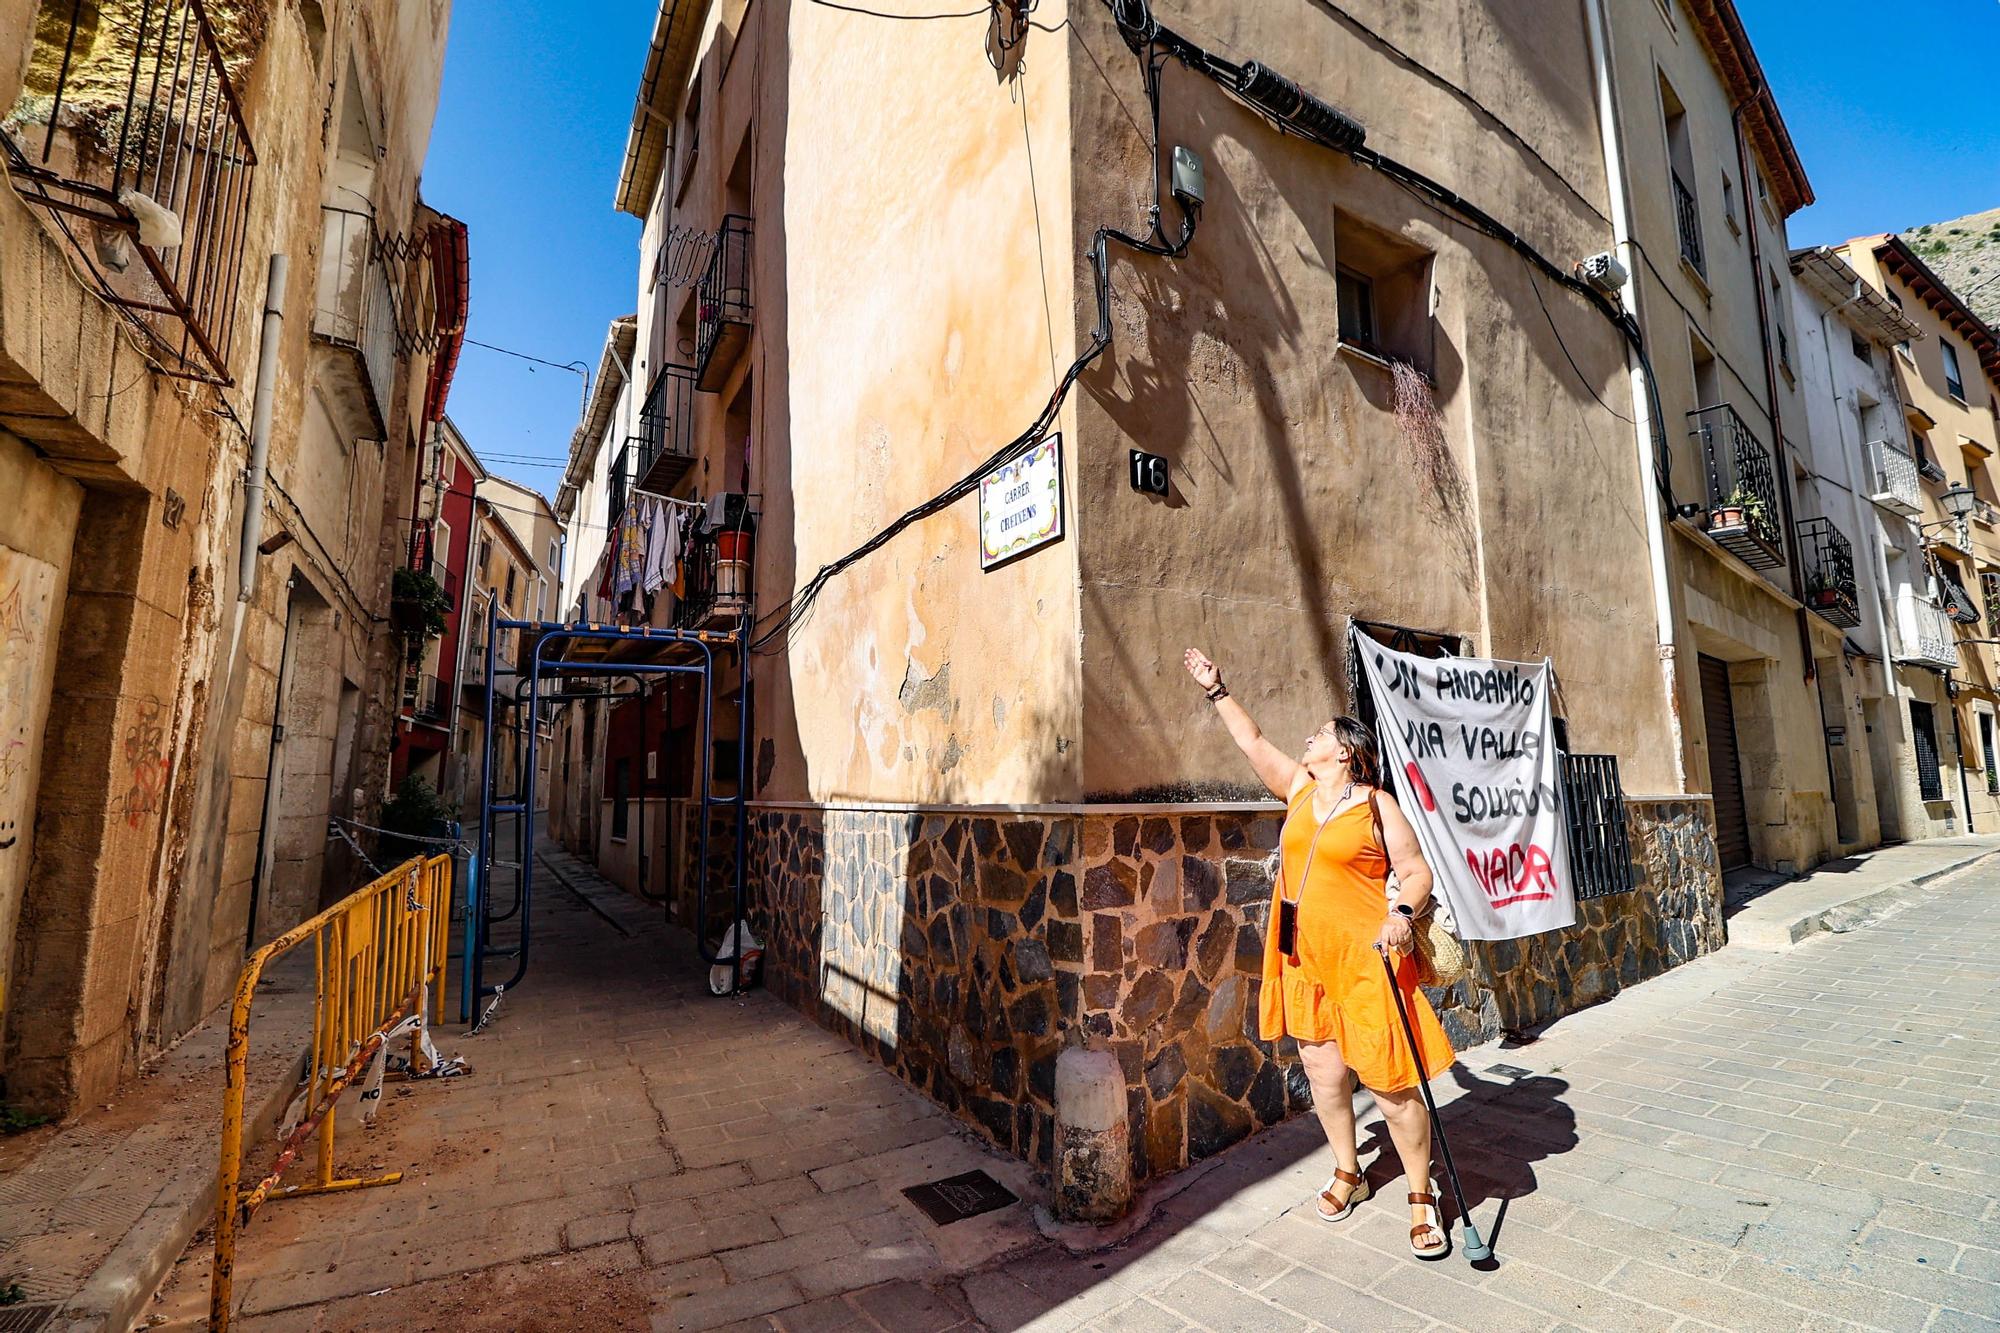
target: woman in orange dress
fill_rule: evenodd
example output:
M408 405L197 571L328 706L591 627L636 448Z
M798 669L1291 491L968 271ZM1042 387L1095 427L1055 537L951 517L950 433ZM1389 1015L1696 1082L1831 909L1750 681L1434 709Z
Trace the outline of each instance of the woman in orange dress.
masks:
M1287 804L1278 877L1267 925L1260 1004L1260 1035L1265 1041L1294 1037L1337 1167L1314 1205L1322 1221L1342 1222L1372 1191L1359 1167L1350 1077L1358 1077L1380 1107L1410 1186L1412 1252L1420 1258L1440 1258L1448 1248L1431 1173L1430 1122L1418 1089L1419 1073L1435 1078L1456 1058L1428 1001L1416 985L1412 919L1430 899L1432 878L1412 828L1391 794L1380 787L1379 753L1373 735L1354 718L1335 718L1308 738L1301 758L1293 759L1269 741L1228 691L1214 662L1191 648L1184 659L1261 780ZM1395 959L1397 984L1417 1039L1414 1052L1405 1034L1382 960ZM1392 867L1400 888L1392 903L1384 890Z

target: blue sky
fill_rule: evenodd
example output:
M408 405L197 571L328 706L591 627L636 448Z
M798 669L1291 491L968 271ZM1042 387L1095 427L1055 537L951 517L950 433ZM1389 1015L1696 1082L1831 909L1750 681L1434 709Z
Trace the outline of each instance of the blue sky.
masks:
M442 94L423 184L427 201L469 223L471 240L470 338L554 361L596 363L607 322L635 308L638 220L612 211L612 196L657 0L459 0L454 8ZM1990 109L2000 47L2000 0L1815 0L1737 0L1820 201L1791 220L1793 244L1831 242L2000 206L2000 121ZM493 470L552 494L578 413L579 376L468 345L449 400L451 415Z
M470 338L557 362L583 361L595 371L607 322L636 307L638 219L614 211L612 202L632 107L657 8L656 0L458 0L453 9L441 97L422 184L426 202L467 222L470 233ZM559 465L577 420L582 384L580 376L468 345L460 360L448 403L449 414L493 470L552 496L560 470L502 461L524 456Z
M1992 103L2000 52L2000 0L1736 0L1819 201L1789 221L1793 245L1826 243L1953 218L2000 206L2000 122Z

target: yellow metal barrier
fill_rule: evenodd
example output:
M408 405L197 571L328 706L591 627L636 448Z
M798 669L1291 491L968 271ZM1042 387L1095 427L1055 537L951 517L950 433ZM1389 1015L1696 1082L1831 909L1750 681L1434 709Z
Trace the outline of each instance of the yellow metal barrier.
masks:
M237 1237L257 1208L269 1198L352 1189L400 1181L401 1171L373 1178L335 1179L335 1108L342 1091L355 1080L401 1022L421 1013L427 1023L442 1021L452 886L451 858L443 855L408 861L331 907L266 944L248 959L239 977L230 1017L209 1326L218 1333L228 1328ZM270 1171L245 1191L242 1184L245 1087L251 1007L256 986L271 962L311 939L315 963L314 1032L303 1119L282 1141ZM283 1173L313 1136L317 1137L316 1180L301 1185L280 1185ZM418 1070L422 1028L411 1035L411 1067Z

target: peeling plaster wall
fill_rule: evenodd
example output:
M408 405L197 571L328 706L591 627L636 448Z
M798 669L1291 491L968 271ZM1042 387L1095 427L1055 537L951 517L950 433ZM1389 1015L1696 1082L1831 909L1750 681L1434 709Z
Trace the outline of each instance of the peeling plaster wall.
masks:
M1204 647L1267 733L1288 748L1348 703L1342 656L1350 617L1460 634L1489 656L1555 660L1576 749L1619 754L1629 788L1672 784L1634 436L1622 341L1584 301L1536 279L1519 256L1424 207L1380 174L1276 132L1205 81L1171 65L1165 75L1162 137L1202 156L1209 194L1189 257L1171 262L1113 249L1113 348L1083 380L1079 455L1085 794L1088 799L1204 798L1253 790L1252 776L1180 666L1184 646ZM1261 56L1367 124L1370 145L1440 180L1513 226L1560 265L1610 247L1581 14L1557 22L1480 4L1451 4L1447 15L1384 4L1352 6L1359 23L1290 1L1189 17L1185 27L1240 59ZM1431 255L1430 284L1397 307L1428 328L1442 458L1399 426L1390 371L1338 345L1335 273L1345 236L1370 230ZM1144 139L1127 115L1139 92L1135 63L1100 9L1085 6L1074 29L1098 61L1074 61L1077 249L1099 223L1133 226L1151 196ZM1125 473L1128 447L1166 455L1174 479L1164 502L1132 491ZM1370 29L1427 69L1385 57ZM1378 281L1378 320L1391 318L1391 297Z
M382 217L408 217L436 96L447 4L354 0L328 9L327 45L315 58L294 8L273 14L236 86L260 156L235 300L239 310L260 310L269 253L293 256L272 441L273 488L263 532L292 534L291 546L262 560L249 606L236 602L236 555L258 320L239 317L229 362L235 385L215 390L150 374L115 314L78 286L41 217L0 190L0 422L83 487L35 807L35 856L13 941L18 989L6 1030L9 1099L55 1111L101 1097L224 998L242 961L264 801L287 581L306 581L333 610L321 659L327 696L310 710L323 792L290 808L293 819L314 821L314 847L294 828L298 864L326 863L295 906L310 912L328 887L349 888L343 855L323 853L325 814L352 811L355 780L378 794L386 760L396 664L383 626L390 566L401 551L411 482L410 425L424 363L401 375L386 430L341 428L343 440L389 436L357 461L301 428L314 353L310 335L325 155L320 96L298 97L301 87L331 96L351 43L382 94ZM0 54L0 94L13 95L12 51ZM357 686L366 700L342 712L341 682ZM220 22L256 11L222 3ZM353 738L331 735L351 714Z
M764 80L782 68L783 101L760 108L760 214L782 224L762 234L769 265L759 306L762 392L779 397L766 411L766 448L790 440L790 455L759 458L765 507L757 572L762 607L904 511L958 479L1032 421L1075 353L1069 98L1071 49L1062 35L1030 34L1024 75L1007 81L988 64L979 23L892 24L803 4L752 7L750 25L762 27ZM976 500L968 499L911 528L847 575L832 580L787 655L754 663L758 733L772 742L763 797L1018 801L1073 798L1079 778L1075 568L1081 519L1071 471L1067 539L990 574L979 571ZM1069 458L1077 456L1073 413L1063 415ZM1059 23L1062 5L1036 16Z

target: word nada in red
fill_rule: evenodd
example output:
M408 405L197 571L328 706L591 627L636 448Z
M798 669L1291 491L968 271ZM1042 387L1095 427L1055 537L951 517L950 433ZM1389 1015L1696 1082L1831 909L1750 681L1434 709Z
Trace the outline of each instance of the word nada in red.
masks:
M1467 864L1494 908L1522 901L1545 901L1555 897L1556 883L1549 854L1539 845L1495 847L1485 852L1469 848L1466 854Z

